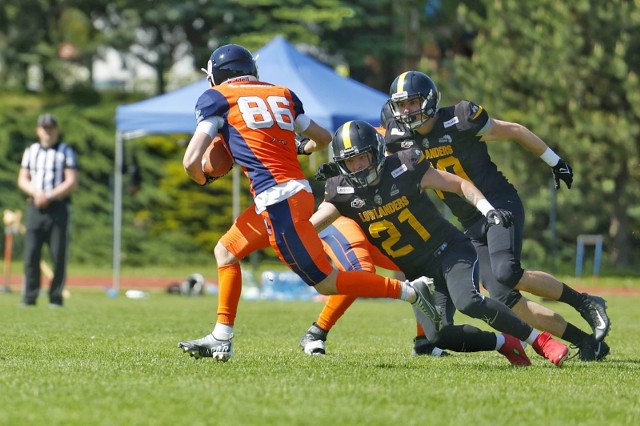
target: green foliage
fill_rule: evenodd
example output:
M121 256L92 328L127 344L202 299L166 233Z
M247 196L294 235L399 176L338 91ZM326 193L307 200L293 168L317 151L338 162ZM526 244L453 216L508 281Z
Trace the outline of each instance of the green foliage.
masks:
M637 56L640 3L623 1L595 3L584 0L561 2L549 0L534 2L486 0L484 14L470 13L461 8L461 15L478 33L472 58L457 57L452 72L454 77L444 87L451 92L450 96L470 99L483 104L492 116L521 123L531 129L571 163L575 174L574 186L570 191L563 188L557 192L559 228L559 236L563 244L563 257L571 257L577 234L606 234L611 263L622 267L631 265L638 256L640 222L628 212L640 204L640 186L629 184L640 179L640 119L638 73L640 69ZM533 237L548 224L548 199L556 194L548 187L549 171L544 164L514 144L494 148L494 157L521 194L528 210L527 234Z
M640 414L637 398L640 377L638 364L640 311L636 307L638 298L608 297L609 311L616 320L615 330L608 339L612 354L603 362L589 364L569 359L559 370L527 348L533 364L530 368L513 368L496 351L461 354L443 358L409 356L416 326L410 309L401 302L358 300L329 334L327 356L308 356L302 353L297 342L321 309L321 304L309 302L242 302L235 331L233 359L224 364L205 359L196 361L178 350L178 340L201 337L211 330L216 299L212 297L180 297L153 291L147 299L108 298L102 291L73 289L65 308L54 310L41 303L35 308L18 308L19 294L0 295L0 323L12 325L4 328L0 377L0 424L59 425L171 425L175 424L206 425L220 421L234 425L420 425L437 423L447 425L539 425L544 417L546 424L635 425ZM577 313L564 305L552 306L572 321L582 321ZM456 314L457 323L467 322L466 317ZM473 324L487 330L483 322Z
M0 180L4 189L0 204L0 209L25 210L24 197L15 184L24 148L36 140L35 125L38 114L44 111L51 111L58 117L64 139L78 151L80 187L73 198L72 236L70 259L72 263L106 266L112 263L113 189L112 183L115 134L113 119L116 105L123 103L123 97L106 94L98 99L54 97L45 102L39 97L7 94L0 99L0 103L10 102L15 107L0 113ZM160 263L167 265L177 265L185 263L210 262L214 244L231 223L231 178L224 178L204 190L189 180L183 170L181 161L184 144L178 143L177 137L155 136L127 142L125 157L129 163L134 152L138 156L143 180L140 191L134 194L128 193L130 178L125 172L123 209L122 248L124 267ZM14 246L14 259L22 256L22 237L16 236ZM245 193L244 206L248 205L248 197Z
M156 73L156 94L164 93L166 88L166 77L172 65L181 59L190 52L190 44L188 38L189 30L196 26L196 21L201 19L200 15L204 5L198 2L158 1L153 2L153 7L149 7L149 2L126 0L118 0L110 3L109 7L93 19L99 20L104 34L104 44L115 48L121 52L127 52L154 69Z
M41 75L41 89L49 93L55 93L68 89L77 83L75 73L79 68L91 65L91 59L95 53L101 38L90 17L97 16L106 3L100 0L89 2L76 1L54 2L38 0L25 0L23 1L3 2L0 6L0 26L3 30L0 34L0 80L3 86L25 91L35 89L29 86L28 77L29 71L36 69Z
M116 105L141 99L142 95L96 93L89 85L89 77L77 71L91 69L91 63L108 47L137 56L157 69L158 92L164 90L166 74L174 62L192 54L198 67L205 63L213 47L234 41L256 50L278 33L325 62L347 71L356 79L386 92L390 82L400 71L417 68L435 76L447 105L465 98L481 103L493 117L519 122L532 129L572 164L576 176L573 189L556 191L550 185L550 170L538 159L513 144L489 144L494 161L520 191L527 210L525 265L565 267L574 263L576 235L583 233L606 234L603 271L634 271L640 252L640 162L640 55L640 9L638 1L591 2L587 0L524 2L513 0L460 0L443 2L362 0L349 1L337 0L201 0L197 2L157 1L108 0L51 2L28 0L0 4L0 104L11 106L0 110L0 184L4 189L0 208L23 208L23 197L14 185L24 147L34 139L34 124L38 113L49 109L60 117L66 139L80 152L81 187L74 199L72 262L92 263L102 266L111 264L114 133L113 118ZM180 164L187 135L147 137L126 143L126 159L129 165L134 153L139 161L144 184L135 194L129 176L125 176L123 231L123 267L158 261L180 263L184 257L180 252L192 250L208 259L215 243L230 224L233 213L231 175L202 190L188 180ZM553 255L550 204L557 200L557 254ZM42 88L27 86L28 69L42 72ZM320 158L314 156L301 161L310 178ZM242 176L241 210L251 203L245 180ZM66 43L77 51L67 60L58 54ZM314 191L321 198L322 187L313 181ZM37 89L38 96L22 94ZM270 249L259 256L272 256ZM144 254L151 249L153 258Z

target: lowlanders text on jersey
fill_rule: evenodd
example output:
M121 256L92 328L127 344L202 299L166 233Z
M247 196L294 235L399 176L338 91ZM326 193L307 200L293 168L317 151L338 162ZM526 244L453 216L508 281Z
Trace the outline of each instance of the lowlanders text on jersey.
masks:
M407 207L409 204L409 200L405 195L399 198L392 201L391 202L377 208L364 211L358 213L360 220L365 223L370 221L379 219L394 213L403 208Z

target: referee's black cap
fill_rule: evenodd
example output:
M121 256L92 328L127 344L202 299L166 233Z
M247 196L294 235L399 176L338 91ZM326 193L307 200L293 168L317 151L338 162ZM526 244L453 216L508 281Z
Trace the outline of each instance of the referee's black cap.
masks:
M50 113L45 113L41 115L40 115L38 119L37 123L39 127L57 127L58 125L56 118Z

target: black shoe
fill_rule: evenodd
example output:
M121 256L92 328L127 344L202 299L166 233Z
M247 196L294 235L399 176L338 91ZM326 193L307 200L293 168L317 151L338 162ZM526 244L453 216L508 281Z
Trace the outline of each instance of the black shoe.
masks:
M592 329L596 340L601 342L607 335L610 328L610 321L606 311L606 302L602 297L585 294L585 298L583 304L578 310L578 311Z
M307 331L300 341L300 345L305 353L311 355L322 355L326 354L325 342L327 338L328 332L320 327L314 322Z
M427 355L431 356L442 357L449 356L449 353L439 348L435 345L429 342L429 340L424 336L418 336L414 338L414 346L412 351L412 355L417 356Z
M585 337L577 348L578 348L579 352L578 351L579 359L584 362L601 361L609 354L610 350L609 346L603 341L597 341L593 335L588 335L590 336Z

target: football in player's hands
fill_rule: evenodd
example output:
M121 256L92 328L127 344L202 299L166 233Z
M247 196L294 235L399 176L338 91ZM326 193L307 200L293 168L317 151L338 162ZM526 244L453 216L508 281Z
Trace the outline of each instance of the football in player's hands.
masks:
M215 137L205 151L202 158L202 169L204 174L208 177L214 180L227 174L231 169L233 165L233 159L225 143L219 138L219 137Z

